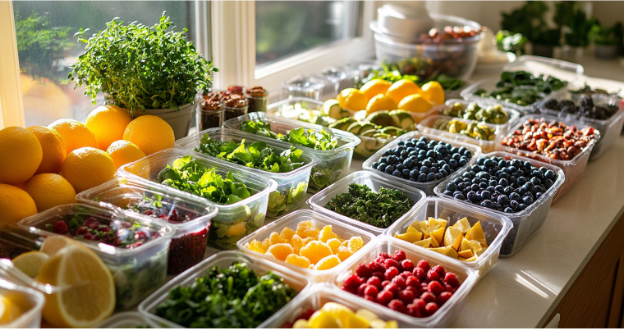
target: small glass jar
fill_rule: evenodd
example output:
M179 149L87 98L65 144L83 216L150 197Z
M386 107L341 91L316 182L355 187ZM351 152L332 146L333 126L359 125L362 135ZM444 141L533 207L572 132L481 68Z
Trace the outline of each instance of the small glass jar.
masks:
M223 101L221 96L219 92L212 92L208 93L202 94L199 104L198 118L197 123L198 121L199 132L209 128L219 127L223 124L224 118L224 112Z
M323 78L304 76L300 75L290 80L283 82L281 92L282 99L288 99L298 97L302 97L309 98L321 101L323 91L325 87L329 82Z
M232 94L244 95L245 89L245 87L237 85L231 85L227 87L227 92L231 93Z
M223 99L224 105L224 121L229 119L234 118L241 116L246 115L248 110L248 103L246 98L238 94L231 94Z
M267 109L268 93L262 86L256 86L247 90L246 97L249 104L248 113L257 112L266 112Z

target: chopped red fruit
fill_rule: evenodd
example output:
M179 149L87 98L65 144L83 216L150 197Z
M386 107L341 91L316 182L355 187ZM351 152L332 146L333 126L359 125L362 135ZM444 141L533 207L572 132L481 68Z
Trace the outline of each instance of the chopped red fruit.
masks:
M427 279L430 281L437 281L441 278L439 274L434 269L430 269L427 274Z
M427 260L421 260L417 263L417 267L422 269L427 272L430 268L430 266Z
M443 266L439 265L433 266L431 270L436 272L439 276L440 279L442 279L446 276L446 272Z
M410 287L419 288L421 287L421 284L417 277L413 276L409 276L406 280L406 285Z
M401 300L397 299L394 299L389 302L388 307L393 310L403 313L407 312L406 311L406 308L404 304Z
M437 296L445 290L445 288L437 281L433 281L428 284L428 291L436 296Z
M375 277L381 280L381 281L385 280L385 274L384 276L385 271L381 272L374 272L372 275L372 277Z
M393 255L393 259L399 262L405 259L406 259L406 253L402 250L396 250Z
M64 235L66 235L68 232L68 225L64 222L66 221L57 221L53 226L53 232L57 234Z
M392 282L388 280L384 280L383 282L382 280L382 284L381 282L382 287L385 287L391 283Z
M378 256L383 258L386 259L392 258L391 257L388 253L382 252L378 254Z
M89 228L90 229L94 229L98 228L100 224L97 219L96 219L93 217L89 217L84 221L83 225Z
M445 291L440 294L438 298L438 302L442 305L446 303L452 296L452 293L447 291Z
M377 277L373 276L369 278L366 283L369 285L376 286L374 287L380 288L381 286L381 280Z
M406 281L401 276L397 276L391 280L391 283L395 283L400 289L404 289L406 286Z
M377 300L375 296L373 296L365 295L364 298L365 299L373 302L377 302Z
M398 262L392 259L386 259L384 263L384 268L388 270L389 268L394 267L398 269L399 269L400 266Z
M361 279L355 274L353 274L347 278L344 283L344 287L355 290L359 287L362 283Z
M385 291L389 291L395 294L395 293L399 292L400 288L397 285L397 284L391 282L391 283L385 286L384 289Z
M413 303L407 306L409 311L410 315L414 317L425 317L426 309L426 302L425 302L421 299L415 299Z
M376 297L379 292L378 288L376 286L372 285L367 285L366 289L364 291L365 296L372 296Z
M380 304L385 305L386 305L394 298L394 294L393 293L389 291L383 290L384 291L379 292L377 296L377 300Z
M403 301L406 305L412 303L415 298L415 296L413 292L409 290L403 290L398 293L398 298Z
M411 272L409 271L404 271L402 272L401 272L400 276L405 279L406 279L410 276L413 276Z
M413 275L418 279L421 281L425 280L427 276L427 271L422 268L418 267L413 269Z
M460 286L460 284L456 274L449 272L447 272L444 277L444 282L449 285L453 286L451 287L456 287Z
M379 263L374 261L372 262L370 262L368 266L372 273L379 272L384 273L386 269L383 263Z
M364 296L364 293L365 289L369 286L365 283L363 283L358 287L357 292L357 294L360 296Z
M78 228L76 234L77 235L84 235L88 233L89 233L89 229L88 228L83 226L83 227Z

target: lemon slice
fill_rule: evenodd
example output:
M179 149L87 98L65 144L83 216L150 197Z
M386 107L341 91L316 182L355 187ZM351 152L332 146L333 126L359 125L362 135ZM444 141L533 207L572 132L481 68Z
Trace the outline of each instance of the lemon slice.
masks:
M44 262L49 259L49 255L43 252L37 251L31 251L21 254L12 260L13 265L20 270L30 277L33 278L37 277L40 269Z
M52 256L65 247L70 244L80 244L67 237L63 236L51 236L46 238L41 247L40 252L46 253L47 255Z
M39 282L63 288L64 290L48 295L43 310L43 317L55 327L72 327L85 328L92 327L102 322L113 313L115 305L115 289L112 275L106 266L94 252L81 245L70 243L53 255L42 265L37 278Z
M23 314L22 308L11 299L4 295L0 295L0 325L7 324L13 322Z

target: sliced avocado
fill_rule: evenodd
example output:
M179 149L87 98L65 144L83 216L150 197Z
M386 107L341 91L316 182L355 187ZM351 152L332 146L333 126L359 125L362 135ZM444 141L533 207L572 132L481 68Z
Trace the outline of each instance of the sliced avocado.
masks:
M340 108L338 101L335 99L330 99L324 102L323 110L324 114L334 119L341 119L341 118L349 116L349 112Z
M347 129L352 123L356 122L356 120L352 118L348 117L344 117L329 125L328 127L343 130L347 130Z
M393 125L397 127L399 127L405 130L413 130L415 122L411 114L408 112L404 110L394 110L389 113L393 119Z
M335 122L336 122L336 120L328 116L322 115L312 118L314 119L310 121L315 124L317 124L326 127L327 127L331 124Z
M358 135L363 125L357 122L353 122L353 123L349 125L349 126L346 130L351 133L355 135Z
M361 134L369 130L375 130L376 127L377 126L372 123L366 122L361 124L363 125L362 126L359 132L361 132L358 134L363 135Z
M366 110L361 110L354 113L353 118L357 120L362 122L366 121L367 115L367 114Z
M384 134L387 134L391 136L399 136L405 133L406 133L406 131L402 129L397 127L390 126L388 127L382 128L380 132Z
M393 119L386 110L382 110L384 111L378 111L373 113L368 116L366 120L380 126L392 126L393 124Z
M365 131L364 128L360 130L364 132L363 133L359 133L359 136L368 137L373 137L377 132L378 134L378 130L374 129L370 129Z

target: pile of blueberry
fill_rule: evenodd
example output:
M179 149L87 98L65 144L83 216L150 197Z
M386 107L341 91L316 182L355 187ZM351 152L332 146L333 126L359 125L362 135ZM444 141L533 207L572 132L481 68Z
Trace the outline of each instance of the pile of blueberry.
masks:
M477 163L459 177L446 185L445 195L495 210L511 213L519 212L527 208L539 198L553 185L557 174L545 167L537 168L530 163L515 159L509 160L494 156L478 158Z
M396 148L387 150L382 156L379 161L373 163L372 168L403 179L418 182L432 182L446 177L461 167L468 163L472 156L472 152L464 147L455 147L448 143L442 141L428 140L425 136L418 139L414 138L406 141L399 141Z

